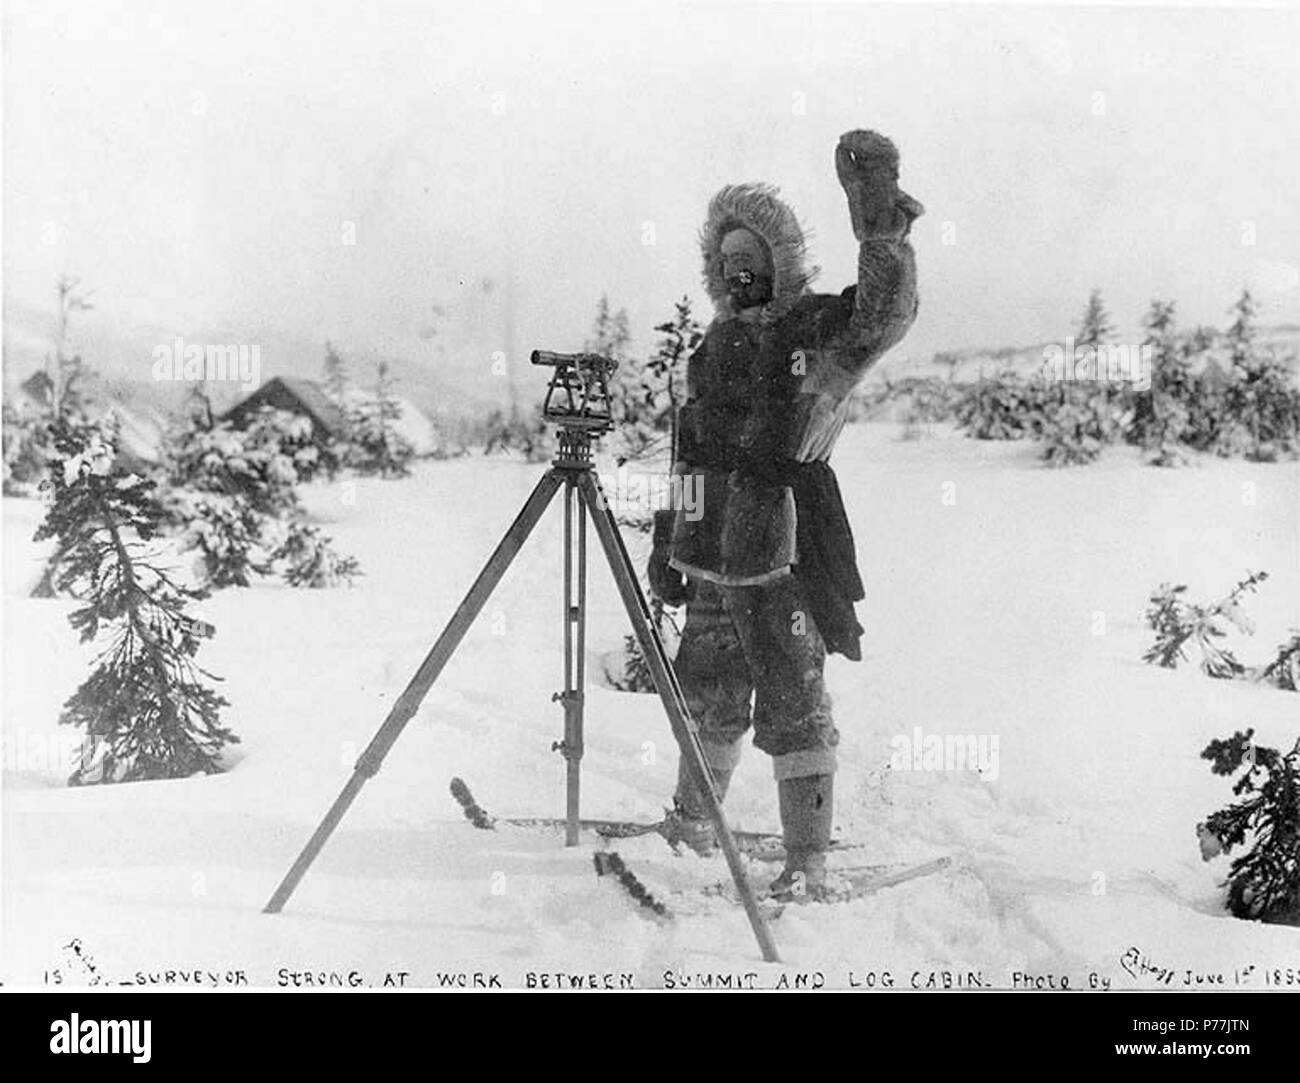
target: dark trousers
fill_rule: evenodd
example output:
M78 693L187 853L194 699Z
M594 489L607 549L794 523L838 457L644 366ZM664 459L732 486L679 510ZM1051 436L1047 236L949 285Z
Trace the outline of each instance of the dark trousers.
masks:
M706 754L714 769L734 769L739 757L742 737L753 725L755 746L774 757L774 773L778 779L834 773L837 737L823 675L826 649L796 578L788 574L772 582L751 586L727 586L696 580L694 597L687 604L685 624L675 666L690 710L699 727Z

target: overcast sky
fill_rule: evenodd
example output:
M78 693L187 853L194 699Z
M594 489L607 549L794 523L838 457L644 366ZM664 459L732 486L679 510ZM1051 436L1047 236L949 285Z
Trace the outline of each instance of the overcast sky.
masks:
M1269 322L1299 322L1300 19L1294 11L1187 8L810 4L578 4L177 2L100 4L8 3L4 47L4 264L6 300L47 306L59 272L74 272L95 290L99 318L197 337L213 327L251 336L267 326L310 340L393 351L476 379L504 344L503 283L512 279L518 348L580 346L600 294L627 308L642 342L684 291L704 308L695 238L708 196L725 182L760 179L778 184L811 230L821 289L838 291L853 280L854 246L831 155L842 130L871 126L900 145L903 183L929 210L914 228L922 288L922 314L901 352L1055 340L1068 333L1095 284L1126 331L1154 295L1176 299L1184 320L1218 323L1244 281L1256 284Z

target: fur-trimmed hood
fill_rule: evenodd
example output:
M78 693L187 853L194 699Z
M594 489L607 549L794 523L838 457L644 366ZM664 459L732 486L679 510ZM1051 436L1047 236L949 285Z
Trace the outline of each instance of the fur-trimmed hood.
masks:
M734 316L722 272L721 245L726 234L736 228L748 229L760 238L768 250L774 274L773 299L763 306L760 320L769 324L786 313L807 290L819 269L806 266L806 235L793 211L780 199L778 189L762 182L724 186L710 201L706 218L700 234L704 286L714 304L717 318L724 319Z

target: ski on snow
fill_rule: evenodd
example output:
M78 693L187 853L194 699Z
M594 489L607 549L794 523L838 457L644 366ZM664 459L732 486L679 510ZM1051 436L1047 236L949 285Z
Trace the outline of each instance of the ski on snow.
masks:
M616 840L658 834L673 845L671 821L665 819L651 823L615 820L580 820L580 828L593 832L605 840ZM746 857L760 861L784 861L785 853L782 836L777 833L731 829L738 850ZM525 828L563 831L567 822L561 818L505 818L496 822ZM832 840L830 847L833 852L859 848L863 844L842 840Z
M759 892L759 904L769 918L777 918L790 906L805 906L847 902L870 896L882 890L940 872L951 867L953 863L951 857L941 857L913 864L865 865L828 869L828 876L835 885L822 897L804 900L774 896L764 891ZM720 882L704 889L704 894L732 898L735 894L734 884Z
M803 900L760 894L760 905L769 918L778 918L789 905L817 905L850 901L944 870L953 864L947 856L912 864L842 866L829 871L833 886L825 895L815 899ZM500 824L528 829L562 830L566 825L564 818L546 817L494 818L478 805L464 781L455 777L450 784L451 793L471 823L481 830L493 830ZM673 911L650 893L617 853L606 850L593 855L597 875L614 877L629 895L660 918L673 918ZM672 843L668 819L648 823L607 819L580 819L580 827L608 840L633 838L657 833ZM757 861L783 861L785 853L780 834L732 830L733 837L742 855ZM733 884L721 882L702 888L702 895L730 897L736 892ZM862 844L836 840L830 845L833 852L854 849Z
M566 827L567 820L557 817L524 817L502 818L492 817L476 803L464 781L456 777L451 783L451 792L472 824L484 830L492 830L499 824L529 829L559 831ZM672 844L674 840L671 821L666 818L652 822L643 822L609 819L581 819L578 824L582 830L590 831L607 840L632 838L658 834ZM783 861L786 853L779 833L738 830L732 829L732 835L738 849L744 856L761 861ZM831 851L857 849L860 844L842 840L831 840Z

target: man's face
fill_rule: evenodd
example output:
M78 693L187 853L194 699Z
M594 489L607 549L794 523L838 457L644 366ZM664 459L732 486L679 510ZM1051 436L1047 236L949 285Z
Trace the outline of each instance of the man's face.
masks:
M722 240L721 249L722 273L727 285L729 298L736 309L743 310L764 304L773 297L773 272L765 246L752 231L741 228L729 231Z

